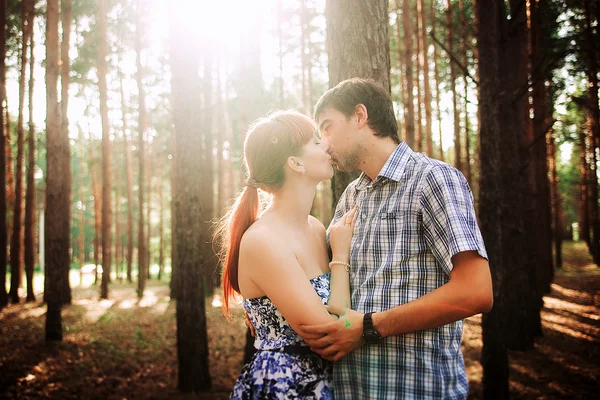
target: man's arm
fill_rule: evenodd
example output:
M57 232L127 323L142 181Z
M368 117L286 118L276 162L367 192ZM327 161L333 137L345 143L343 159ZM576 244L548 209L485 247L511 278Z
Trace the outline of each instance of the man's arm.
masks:
M474 251L465 251L452 256L453 268L448 283L415 300L372 315L374 327L383 337L404 334L439 327L476 314L490 311L493 304L492 282L487 260ZM312 339L306 339L306 343L316 352L328 360L336 361L362 344L362 314L352 310L345 310L350 325L337 321L315 326L300 326L300 334L306 337L316 337Z
M475 251L467 251L456 254L452 259L453 267L448 283L429 293L413 301L373 315L374 327L383 337L402 334L439 327L476 314L489 312L493 304L492 282L487 260L482 257Z

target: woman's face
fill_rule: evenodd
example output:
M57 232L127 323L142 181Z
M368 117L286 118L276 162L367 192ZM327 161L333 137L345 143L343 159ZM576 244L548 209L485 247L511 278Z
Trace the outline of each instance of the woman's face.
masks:
M322 143L316 136L313 139L303 146L301 155L298 158L302 160L306 172L305 173L306 177L313 179L319 182L325 180L331 179L333 175L333 164L331 156L327 152L326 144Z

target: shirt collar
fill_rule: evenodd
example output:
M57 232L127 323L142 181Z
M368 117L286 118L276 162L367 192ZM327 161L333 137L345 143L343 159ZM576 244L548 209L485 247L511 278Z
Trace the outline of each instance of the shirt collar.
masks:
M409 159L413 152L403 140L396 148L390 156L373 182L377 182L386 178L396 182L400 182ZM361 190L368 186L372 181L364 171L359 177L356 187L357 190Z

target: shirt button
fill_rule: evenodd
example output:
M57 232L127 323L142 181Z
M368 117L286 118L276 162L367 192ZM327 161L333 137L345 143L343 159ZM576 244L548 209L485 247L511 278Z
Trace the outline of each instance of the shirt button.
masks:
M366 219L367 216L366 213L362 213L361 216L362 219Z

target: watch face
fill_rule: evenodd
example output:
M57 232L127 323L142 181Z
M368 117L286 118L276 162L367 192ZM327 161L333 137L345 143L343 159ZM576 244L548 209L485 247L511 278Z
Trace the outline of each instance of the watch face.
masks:
M379 335L373 332L365 332L364 335L365 342L368 344L377 344L380 342L380 338L381 339Z

